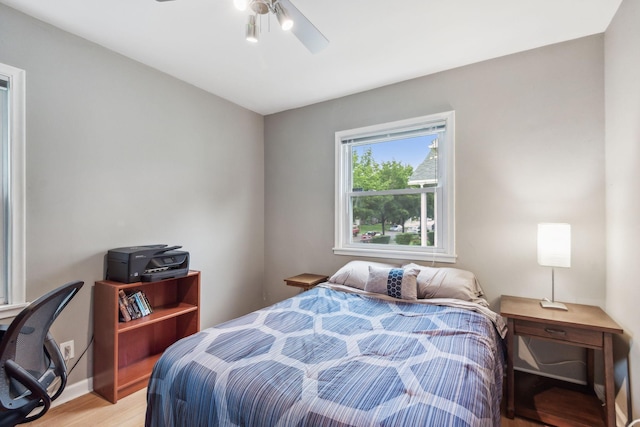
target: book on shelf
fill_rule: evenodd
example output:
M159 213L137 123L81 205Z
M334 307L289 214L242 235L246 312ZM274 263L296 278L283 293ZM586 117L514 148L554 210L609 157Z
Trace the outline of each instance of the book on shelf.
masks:
M120 289L119 293L119 306L124 307L128 316L123 315L123 320L128 321L132 320L136 318L136 313L134 309L131 304L130 300L124 291Z
M142 301L146 308L149 314L153 313L153 309L145 293L141 291L140 292L140 293Z
M142 313L133 294L127 295L130 305L133 309L134 314L132 317L133 319L137 319L141 317L142 317Z
M140 310L142 314L142 316L145 316L150 314L150 310L148 309L146 305L143 301L142 292L138 291L133 294L133 296L137 304L137 305Z
M120 312L120 317L122 321L127 322L131 320L132 320L129 310L128 306L127 308L128 302L125 296L123 299L124 291L120 289L119 294L119 301L118 301Z
M153 311L152 307L143 291L139 290L134 291L128 294L123 290L119 290L120 321L126 322L146 316L152 313Z

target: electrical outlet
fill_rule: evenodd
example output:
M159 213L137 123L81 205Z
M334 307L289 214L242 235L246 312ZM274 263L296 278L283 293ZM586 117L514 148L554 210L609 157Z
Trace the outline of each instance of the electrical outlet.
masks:
M70 341L64 342L59 345L60 349L61 352L64 360L67 361L75 357L74 345L74 341L72 340Z

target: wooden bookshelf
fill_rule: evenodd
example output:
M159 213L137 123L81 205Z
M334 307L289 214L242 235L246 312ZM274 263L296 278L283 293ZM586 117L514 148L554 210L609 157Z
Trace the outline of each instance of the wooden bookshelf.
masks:
M154 365L166 348L178 340L198 332L200 327L200 271L190 271L187 276L154 282L140 282L128 284L106 280L96 282L94 289L94 321L93 390L114 404L119 399L147 386L148 380ZM142 289L154 311L149 315L126 322L119 321L118 293L121 289L128 292Z

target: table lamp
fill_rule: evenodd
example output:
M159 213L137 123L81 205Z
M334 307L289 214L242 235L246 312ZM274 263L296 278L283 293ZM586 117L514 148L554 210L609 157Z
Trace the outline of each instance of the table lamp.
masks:
M538 264L542 266L548 266L552 267L552 298L550 302L546 299L540 302L542 307L551 309L568 310L564 304L555 301L554 267L570 267L571 255L571 229L570 224L562 223L542 223L538 225Z

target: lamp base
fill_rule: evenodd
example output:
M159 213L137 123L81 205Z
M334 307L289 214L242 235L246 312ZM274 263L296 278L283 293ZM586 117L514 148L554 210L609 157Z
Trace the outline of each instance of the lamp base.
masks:
M545 299L545 300L540 301L540 304L543 308L561 310L568 311L568 308L562 303L553 301L549 301Z

